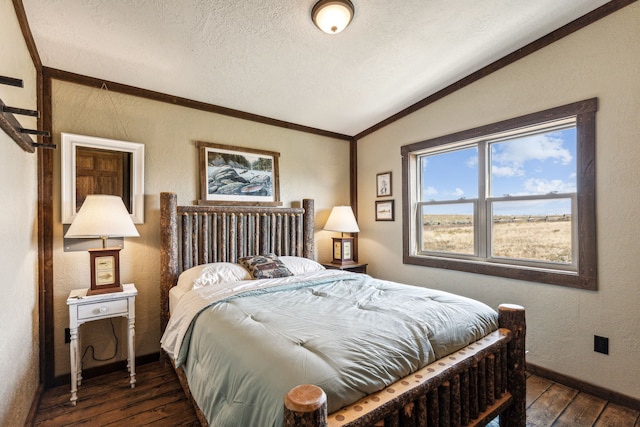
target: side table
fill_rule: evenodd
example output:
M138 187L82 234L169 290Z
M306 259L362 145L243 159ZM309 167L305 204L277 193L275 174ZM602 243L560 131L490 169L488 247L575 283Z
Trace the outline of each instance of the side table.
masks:
M79 336L79 326L90 321L118 317L124 317L128 319L128 349L127 368L130 375L131 388L135 388L135 345L134 341L135 333L135 298L137 294L137 290L133 284L123 284L123 292L116 292L87 296L87 289L80 289L72 290L67 300L69 308L70 350L71 380L71 403L75 407L77 399L77 388L81 385L82 377L78 340Z
M328 269L336 269L358 273L362 273L366 275L367 263L357 263L340 265L329 262L327 263L322 263L323 266Z

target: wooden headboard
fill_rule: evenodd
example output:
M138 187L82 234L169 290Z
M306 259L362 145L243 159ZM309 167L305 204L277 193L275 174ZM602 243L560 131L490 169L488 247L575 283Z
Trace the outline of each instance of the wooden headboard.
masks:
M181 272L197 265L215 262L236 262L240 257L268 253L298 256L313 259L314 237L314 200L304 199L301 208L264 207L258 206L177 206L177 194L163 192L160 197L161 273L161 333L163 333L169 318L169 291L175 285Z

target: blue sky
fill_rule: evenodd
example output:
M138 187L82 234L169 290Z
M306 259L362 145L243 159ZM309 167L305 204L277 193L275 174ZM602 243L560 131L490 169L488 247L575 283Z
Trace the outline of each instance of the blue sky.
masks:
M531 135L491 144L491 195L495 197L546 194L554 192L559 193L576 192L576 131L574 127L564 130ZM476 147L429 156L422 161L423 181L423 200L457 200L463 198L472 199L478 196L478 158ZM566 200L551 202L518 202L502 203L500 207L502 212L493 212L506 215L570 213L570 205Z

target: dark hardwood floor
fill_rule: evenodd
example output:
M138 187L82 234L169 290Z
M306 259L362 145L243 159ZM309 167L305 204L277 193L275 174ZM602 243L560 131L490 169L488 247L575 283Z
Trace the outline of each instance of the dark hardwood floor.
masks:
M575 427L586 426L609 427L640 427L640 412L607 401L551 381L541 377L532 375L527 378L527 425L532 426Z
M164 366L159 362L136 366L136 388L130 387L127 371L117 372L84 380L78 390L78 399L76 407L71 406L69 384L47 390L42 397L35 419L34 426L89 426L93 427L104 426L198 426L199 424L193 408L184 394L174 370L170 365Z
M194 411L183 392L172 368L156 362L137 367L137 386L131 390L126 372L117 372L83 381L78 394L78 405L74 408L69 403L69 386L65 385L47 390L42 397L35 421L34 426L125 426L129 427L144 426L195 426L199 425ZM640 427L640 412L617 405L532 374L527 380L527 425L541 427L580 426L613 427ZM489 426L498 427L499 423L495 419Z

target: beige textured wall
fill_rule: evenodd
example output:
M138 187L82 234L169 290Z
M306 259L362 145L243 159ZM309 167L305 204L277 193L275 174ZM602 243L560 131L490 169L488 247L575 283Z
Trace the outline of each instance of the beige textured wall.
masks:
M321 230L332 205L349 203L349 185L348 142L246 121L115 93L57 81L53 85L53 117L55 142L60 143L60 132L64 132L136 142L145 144L145 223L137 226L141 237L125 239L125 247L121 254L121 278L123 283L134 282L139 292L136 302L136 346L138 355L150 354L159 350L159 211L159 193L163 191L177 192L179 204L192 204L198 197L197 150L193 143L197 140L280 152L280 195L285 207L304 198L314 198L316 209L316 260L330 259L330 233ZM54 179L54 292L55 356L56 375L69 373L68 345L63 342L63 330L68 324L67 296L71 289L88 287L89 261L88 252L63 252L62 242L63 228L60 222L60 166L58 158ZM111 329L107 320L83 325L81 350L93 343L98 358L105 358L114 351ZM114 323L120 342L126 337L125 322L118 318ZM85 367L96 366L89 352L85 358ZM118 360L126 359L124 344L120 344ZM172 88L165 88L165 92L170 93Z
M359 141L358 150L358 184L360 223L360 259L370 262L371 273L385 278L447 290L479 299L494 307L503 302L522 304L527 308L528 334L527 339L528 361L542 367L640 399L640 288L638 284L640 249L640 227L637 217L640 206L640 153L638 119L640 112L640 4L634 4L507 67ZM406 144L558 106L598 96L597 131L597 222L599 290L595 292L402 264L402 222L374 222L375 173L393 170L393 197L399 210L401 201L401 169L400 146ZM610 354L606 356L593 351L593 334L609 337Z
M23 425L39 383L37 277L37 155L24 151L0 129L0 193L2 201L0 212L0 269L2 276L0 283L0 326L0 379L0 426ZM0 75L18 78L24 80L24 89L0 85L0 97L5 104L22 108L37 109L36 94L36 72L23 39L11 0L0 0ZM35 128L35 120L31 118L17 117L24 126Z

